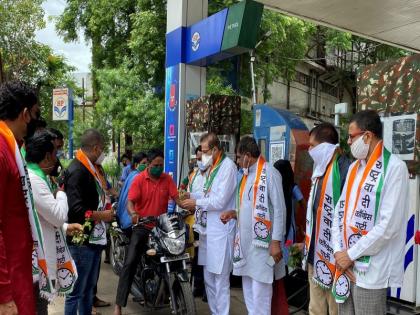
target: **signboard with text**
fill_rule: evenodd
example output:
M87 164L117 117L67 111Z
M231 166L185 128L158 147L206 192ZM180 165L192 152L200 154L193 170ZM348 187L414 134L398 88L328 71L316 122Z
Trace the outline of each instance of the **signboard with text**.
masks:
M165 172L171 175L177 183L177 160L178 132L179 90L179 65L166 68L165 106Z
M58 121L65 121L69 120L69 108L70 104L69 89L67 88L59 88L53 90L53 106L52 115L53 120Z

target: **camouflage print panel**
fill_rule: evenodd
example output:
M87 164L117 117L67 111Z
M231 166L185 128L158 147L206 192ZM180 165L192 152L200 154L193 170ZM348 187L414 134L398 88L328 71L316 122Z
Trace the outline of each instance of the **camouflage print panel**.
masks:
M186 122L187 130L191 132L198 132L203 131L210 132L214 132L218 134L239 134L240 122L240 118L241 98L237 96L209 95L192 101L188 101L186 105Z
M387 116L392 113L407 113L420 113L420 54L418 54L395 60L391 60L367 66L360 69L358 77L358 110L373 109ZM420 116L418 114L416 135L415 160L407 162L409 169L411 173L420 174Z

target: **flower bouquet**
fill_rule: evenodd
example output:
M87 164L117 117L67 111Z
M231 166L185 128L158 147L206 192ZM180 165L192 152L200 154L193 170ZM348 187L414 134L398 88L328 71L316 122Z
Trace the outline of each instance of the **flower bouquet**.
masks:
M287 262L288 266L294 269L296 268L300 268L302 263L303 256L302 251L298 244L293 244L292 240L288 240L285 242L285 246L288 251L288 260Z
M93 222L92 215L93 211L89 210L85 212L85 221L83 225L82 224L83 230L83 232L81 231L75 233L72 238L72 243L73 243L80 246L84 244L87 239L89 238L89 234L93 226Z

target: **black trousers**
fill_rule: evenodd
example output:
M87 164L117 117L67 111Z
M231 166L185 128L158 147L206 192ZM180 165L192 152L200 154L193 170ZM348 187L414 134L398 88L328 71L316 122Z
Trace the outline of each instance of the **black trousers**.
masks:
M122 307L126 306L128 297L137 269L142 254L146 251L148 238L150 231L144 228L140 227L134 227L132 233L130 241L126 258L120 275L117 292L116 300L116 304Z
M195 253L194 258L192 262L192 276L194 279L194 290L203 291L204 291L204 282L203 267L204 266L198 265L198 256L199 248L197 247L194 249ZM195 232L194 233L194 239L197 240L199 239L199 234Z

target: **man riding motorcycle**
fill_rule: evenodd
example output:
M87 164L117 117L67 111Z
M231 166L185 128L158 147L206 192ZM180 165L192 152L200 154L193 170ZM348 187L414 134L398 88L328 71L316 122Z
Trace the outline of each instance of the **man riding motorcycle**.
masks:
M153 225L137 225L140 218L149 217L151 216L156 217L166 212L168 208L168 201L172 198L178 205L179 201L178 191L176 186L170 175L163 173L164 156L162 150L154 149L148 153L148 165L147 169L135 178L129 190L127 206L129 214L131 215L133 227L128 251L120 277L118 287L114 315L121 315L121 308L126 306L129 293L137 268L141 254L145 252L148 238Z

